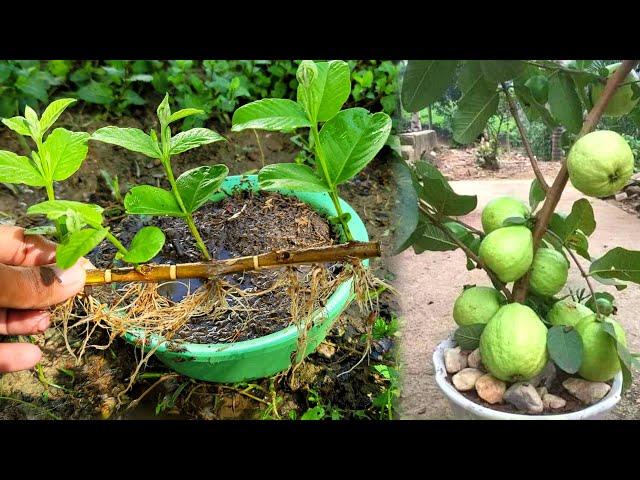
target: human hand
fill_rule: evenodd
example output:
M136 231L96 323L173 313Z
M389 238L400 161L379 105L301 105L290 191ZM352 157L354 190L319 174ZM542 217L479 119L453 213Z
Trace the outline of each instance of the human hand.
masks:
M22 228L11 226L0 226L0 335L28 335L42 333L49 327L50 315L46 309L75 295L83 289L86 277L83 265L90 262L83 258L66 271L55 267L56 244L38 235L25 235ZM0 343L0 372L9 372L30 369L38 363L42 354L38 346L27 343Z

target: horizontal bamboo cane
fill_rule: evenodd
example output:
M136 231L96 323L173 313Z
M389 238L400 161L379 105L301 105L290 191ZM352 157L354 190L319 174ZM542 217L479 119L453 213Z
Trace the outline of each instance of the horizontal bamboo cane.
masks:
M208 262L177 264L148 264L140 265L137 270L131 267L117 269L97 270L87 270L86 275L86 285L100 285L118 282L145 282L154 283L171 280L193 278L209 278L226 274L270 268L277 268L284 265L309 264L333 261L347 261L381 256L380 246L378 242L351 242L333 246L316 247L293 250L282 249L258 255L233 258Z

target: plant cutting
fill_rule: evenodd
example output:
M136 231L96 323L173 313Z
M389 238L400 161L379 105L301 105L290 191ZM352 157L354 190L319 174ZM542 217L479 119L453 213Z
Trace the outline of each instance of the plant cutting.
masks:
M535 175L529 194L529 206L515 198L497 198L489 202L482 211L482 229L472 227L459 218L477 209L477 196L458 194L435 166L419 160L414 166L400 161L397 169L404 198L403 222L396 231L398 252L412 246L416 253L460 249L465 253L468 270L483 269L491 285L465 286L452 312L458 326L451 339L441 343L434 355L438 383L458 414L467 418L517 418L524 414L561 414L569 418L589 418L613 407L619 398L619 390L630 387L632 369L640 367L637 357L629 352L623 328L613 317L616 312L612 293L596 290L593 282L625 289L628 282L639 283L640 252L614 247L595 259L589 251L589 236L597 229L592 206L584 197L576 201L568 215L555 211L568 180L585 195L597 197L613 195L627 184L633 171L633 154L624 140L616 132L594 131L603 114L617 115L621 108L607 109L610 100L623 91L631 112L640 93L635 83L625 83L638 61L628 60L606 69L600 61L579 61L567 66L551 61L409 61L403 81L401 102L408 111L419 111L437 99L454 81L462 92L453 122L454 139L462 144L475 141L501 100L507 103ZM564 143L572 148L553 183L549 185L538 167L520 118L523 111L530 121L565 127ZM588 288L570 291L572 298L558 297L567 280L567 268L572 263L578 269ZM578 256L591 263L586 268ZM503 295L508 304L498 301Z
M160 127L160 136L153 130L148 134L139 129L132 128L106 127L95 130L90 139L119 146L131 151L141 153L151 158L160 160L171 189L168 191L162 188L146 185L133 187L126 195L124 201L127 214L178 217L185 221L203 256L208 261L211 257L193 220L193 213L208 201L209 197L218 190L228 173L226 165L203 166L185 172L176 179L173 172L171 157L200 146L224 140L222 136L212 130L204 128L194 128L172 136L170 127L172 123L190 116L205 113L201 110L190 108L182 109L172 113L170 107L168 93L156 110Z
M338 197L338 185L351 179L369 163L385 144L391 130L391 118L383 112L373 114L362 108L352 108L341 110L351 91L351 81L348 63L341 61L317 62L306 60L299 65L296 75L299 83L296 102L285 99L265 99L252 102L237 109L234 114L232 131L241 131L247 129L258 129L274 131L290 131L300 128L310 128L310 143L314 153L311 165L293 163L267 165L259 171L260 188L271 190L284 188L308 192L327 192L331 198L337 213L334 219L341 226L344 237L350 242L353 238L348 226L349 216L343 212Z

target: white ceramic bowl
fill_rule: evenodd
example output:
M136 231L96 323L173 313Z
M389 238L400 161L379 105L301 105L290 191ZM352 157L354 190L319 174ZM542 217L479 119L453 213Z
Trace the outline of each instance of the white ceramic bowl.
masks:
M482 406L466 398L447 381L447 374L444 362L444 350L455 347L456 343L450 338L440 343L433 354L433 361L435 369L436 382L451 404L456 419L467 420L587 420L601 419L620 401L622 386L622 374L618 373L614 379L612 387L606 396L599 402L579 411L564 414L546 415L528 415L508 413L495 410Z

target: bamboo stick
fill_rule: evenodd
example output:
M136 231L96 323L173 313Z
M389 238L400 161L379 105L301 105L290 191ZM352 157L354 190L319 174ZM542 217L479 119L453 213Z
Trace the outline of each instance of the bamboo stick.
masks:
M381 253L379 242L349 242L339 245L307 248L294 250L281 249L258 255L233 258L208 262L177 264L146 264L138 266L137 270L132 267L116 269L96 270L87 270L86 275L86 285L102 285L117 282L143 282L154 283L171 280L193 278L208 278L228 274L270 268L277 268L284 265L309 264L333 261L349 261L374 257L379 257Z

